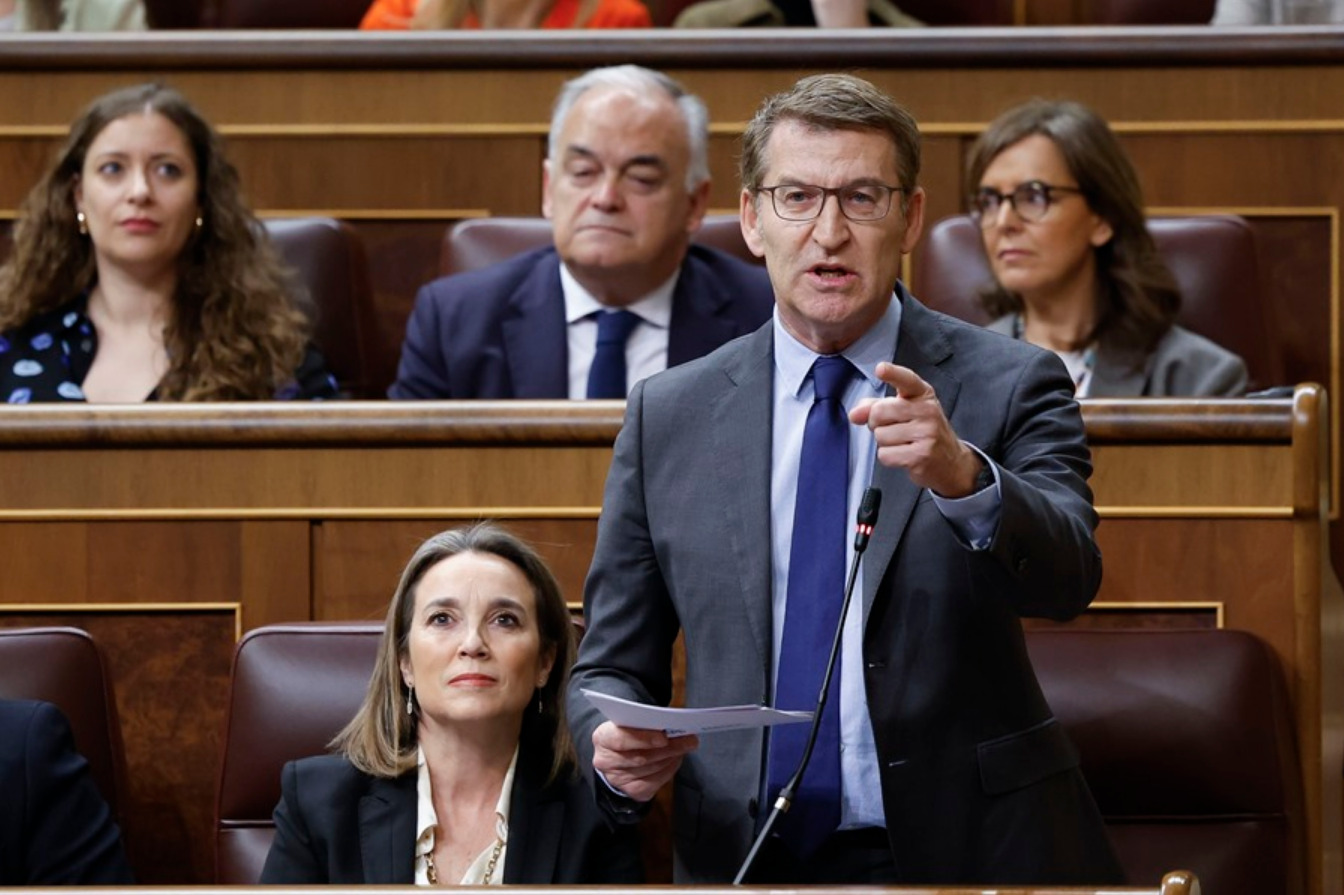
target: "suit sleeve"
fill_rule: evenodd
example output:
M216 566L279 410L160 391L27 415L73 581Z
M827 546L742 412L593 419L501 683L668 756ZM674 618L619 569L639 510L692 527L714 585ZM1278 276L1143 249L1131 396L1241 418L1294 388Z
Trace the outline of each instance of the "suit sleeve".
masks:
M291 761L286 764L282 772L282 796L274 812L275 835L259 880L260 885L301 884L324 884L329 882L325 869L326 863L319 856L305 817L301 802L296 764Z
M1092 469L1079 406L1072 396L1071 385L1057 358L1042 351L1026 364L1013 387L998 444L985 450L998 464L1001 497L1000 522L987 550L968 554L973 572L985 585L985 590L1010 601L1016 614L1066 620L1082 612L1095 596L1101 580L1101 558L1093 533L1098 522L1087 481Z
M617 824L610 827L603 825L601 834L595 838L594 847L591 851L590 871L584 883L596 885L639 885L645 882L637 827L631 824Z
M610 790L592 771L592 732L604 719L579 691L586 688L645 703L666 705L671 699L672 646L680 626L654 549L645 505L642 425L644 381L632 390L608 475L594 558L585 587L584 614L588 625L569 687L568 708L571 728L583 771L603 805L620 821L629 821L643 806L612 796Z
M443 399L453 397L439 306L432 285L420 288L409 320L401 353L396 380L389 389L388 396L393 399Z
M54 705L43 703L37 707L26 730L25 777L28 782L27 885L113 885L134 883L124 852L120 834L109 809L90 776L86 760L76 750L68 722Z

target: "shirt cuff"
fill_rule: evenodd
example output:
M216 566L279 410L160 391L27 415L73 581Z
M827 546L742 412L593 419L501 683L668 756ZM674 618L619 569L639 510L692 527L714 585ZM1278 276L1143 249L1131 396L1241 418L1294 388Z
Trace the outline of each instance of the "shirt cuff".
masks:
M1000 477L998 467L981 451L973 445L967 445L981 457L992 474L994 484L963 498L946 498L930 492L938 509L964 543L974 550L986 550L991 544L1000 519L1001 501Z

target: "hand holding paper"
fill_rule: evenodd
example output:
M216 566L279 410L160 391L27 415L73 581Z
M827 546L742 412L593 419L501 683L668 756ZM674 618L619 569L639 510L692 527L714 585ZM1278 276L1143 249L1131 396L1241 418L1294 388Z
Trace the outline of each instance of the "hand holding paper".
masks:
M639 703L584 688L581 693L609 720L619 726L647 730L661 730L671 737L717 731L809 722L813 713L800 711L782 711L762 706L732 706L694 709L661 707Z

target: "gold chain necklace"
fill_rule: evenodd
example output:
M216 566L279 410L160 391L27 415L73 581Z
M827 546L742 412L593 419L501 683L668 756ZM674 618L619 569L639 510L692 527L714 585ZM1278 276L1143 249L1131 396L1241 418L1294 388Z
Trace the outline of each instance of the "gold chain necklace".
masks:
M497 837L486 868L482 884L487 885L491 883L500 857L505 844L503 840ZM437 870L432 849L425 854L426 862L426 877L428 882L435 886L439 885Z

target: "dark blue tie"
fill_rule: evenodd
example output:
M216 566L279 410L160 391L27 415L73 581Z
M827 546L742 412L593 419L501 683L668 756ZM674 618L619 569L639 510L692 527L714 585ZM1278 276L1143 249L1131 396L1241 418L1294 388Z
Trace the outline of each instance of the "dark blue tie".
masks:
M847 527L849 423L841 400L855 368L841 356L823 356L816 359L812 369L815 397L806 422L800 464L788 573L784 627L779 657L775 701L777 708L814 710L843 602ZM801 857L807 857L837 828L840 818L839 669L832 677L828 697L811 760L791 809L778 823L779 836ZM771 734L767 782L769 800L773 801L796 768L806 742L807 724L774 728Z
M628 391L626 376L626 342L631 332L640 320L639 316L627 310L601 311L597 315L598 330L596 348L588 378L586 398L626 399Z

